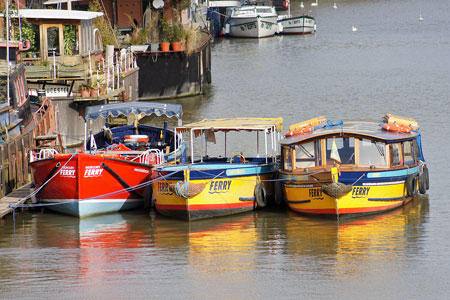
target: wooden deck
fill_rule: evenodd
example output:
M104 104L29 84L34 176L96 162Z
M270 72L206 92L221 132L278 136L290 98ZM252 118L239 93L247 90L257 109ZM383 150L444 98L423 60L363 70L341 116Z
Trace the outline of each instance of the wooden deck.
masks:
M31 193L31 183L29 183L24 186L20 187L20 188L15 190L6 196L0 199L0 219L7 215L7 214L12 213L12 208L8 207L10 203L16 204L22 204L26 201L23 199Z

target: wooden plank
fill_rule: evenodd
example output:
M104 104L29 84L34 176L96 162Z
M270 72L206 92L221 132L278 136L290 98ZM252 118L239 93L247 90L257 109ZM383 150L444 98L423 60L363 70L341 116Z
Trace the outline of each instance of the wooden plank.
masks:
M25 197L27 197L31 192L31 183L29 183L25 185L16 190L15 190L6 196L0 199L0 219L12 212L12 208L8 207L11 203L16 205L25 203L26 202Z

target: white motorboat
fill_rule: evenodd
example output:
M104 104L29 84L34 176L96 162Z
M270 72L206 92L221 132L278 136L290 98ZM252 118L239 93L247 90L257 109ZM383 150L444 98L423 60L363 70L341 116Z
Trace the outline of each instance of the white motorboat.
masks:
M278 17L274 7L268 6L243 6L232 9L228 18L225 28L226 28L225 33L233 37L238 37L259 38L273 36L278 30L277 17Z
M282 28L281 34L312 34L315 30L315 20L313 17L305 15L301 16L282 15L278 17L278 23L282 24Z

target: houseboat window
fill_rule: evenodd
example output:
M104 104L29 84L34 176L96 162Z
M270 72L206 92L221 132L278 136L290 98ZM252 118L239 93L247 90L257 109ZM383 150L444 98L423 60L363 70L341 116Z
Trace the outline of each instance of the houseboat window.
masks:
M409 164L414 162L413 150L412 143L411 141L405 141L402 143L404 162L405 164Z
M419 146L417 141L416 139L412 141L413 148L413 152L415 160L416 161L420 160L421 158L421 156Z
M320 141L316 141L308 143L295 146L295 155L296 159L295 164L295 168L306 168L313 167L321 165L321 160Z
M390 150L391 164L391 166L397 166L402 165L400 153L400 145L398 144L390 144L389 146Z
M366 139L359 139L359 165L378 166L387 166L387 161L385 151L385 143Z
M70 56L71 55L75 55L79 54L78 26L74 25L64 25L63 27L64 41L64 55Z
M283 162L284 170L288 171L292 171L292 149L289 147L284 147L283 150Z
M326 140L326 153L327 165L333 165L337 162L344 164L355 164L355 154L354 137L341 138L333 137Z
M48 56L52 56L54 55L59 56L60 54L60 45L59 32L59 28L57 27L50 27L48 28L47 29L47 38L48 52Z

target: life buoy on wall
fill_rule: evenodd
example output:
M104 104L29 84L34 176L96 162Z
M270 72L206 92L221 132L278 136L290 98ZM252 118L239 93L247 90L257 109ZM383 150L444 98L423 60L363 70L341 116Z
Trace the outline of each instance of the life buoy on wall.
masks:
M289 137L297 135L300 135L306 133L312 132L314 128L311 126L307 126L309 127L305 127L289 132L288 131L285 135L285 137Z
M290 1L286 0L283 2L283 6L286 8L290 7L289 6L289 2Z
M257 205L257 206L262 208L266 206L267 204L267 199L266 194L267 196L266 190L263 184L262 183L258 183L255 187L254 194Z

